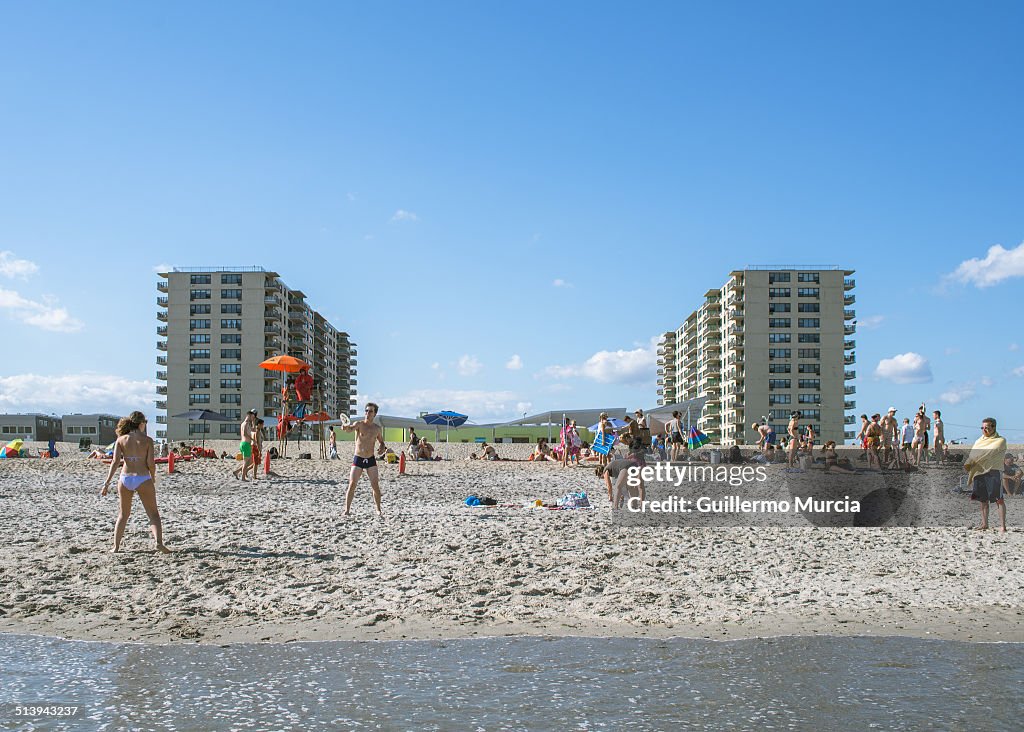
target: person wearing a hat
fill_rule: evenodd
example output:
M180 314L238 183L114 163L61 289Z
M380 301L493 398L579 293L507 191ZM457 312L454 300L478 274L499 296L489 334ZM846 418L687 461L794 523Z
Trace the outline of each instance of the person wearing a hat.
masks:
M899 435L899 425L896 416L897 408L891 405L885 417L883 417L880 424L882 429L883 464L888 465L892 457L893 446L895 445L896 449L897 462L899 459L899 447L898 443Z
M252 446L255 438L257 415L257 409L249 409L240 425L240 442L239 449L244 463L233 471L233 475L245 482L249 468L253 467L253 480L256 480L256 471L254 466Z
M613 433L613 428L606 412L600 413L596 442L603 445L608 441ZM610 459L608 453L600 455L599 465L603 467L608 465Z

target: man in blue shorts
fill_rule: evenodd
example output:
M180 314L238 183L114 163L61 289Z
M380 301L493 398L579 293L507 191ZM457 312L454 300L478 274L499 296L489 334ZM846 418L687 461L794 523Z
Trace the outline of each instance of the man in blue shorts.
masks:
M383 456L387 448L384 441L381 427L374 422L379 407L373 402L366 404L364 419L354 423L342 426L343 431L356 433L354 454L345 502L344 516L350 515L356 486L364 469L369 477L374 501L379 516L383 518L379 477L374 448L376 442L380 442L379 455Z

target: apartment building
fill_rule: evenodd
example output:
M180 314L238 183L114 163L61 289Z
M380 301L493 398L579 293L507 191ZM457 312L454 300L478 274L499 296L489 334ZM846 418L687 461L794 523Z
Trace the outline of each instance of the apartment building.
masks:
M320 391L323 407L333 418L342 413L355 415L357 350L348 333L339 330L308 304L305 293L284 284L277 273L258 267L227 268L177 268L159 275L158 289L157 370L157 437L178 440L205 437L237 436L241 415L253 407L262 415L279 415L284 374L259 368L259 363L273 356L287 354L309 362ZM229 418L230 422L189 422L168 417L192 409L209 409Z
M93 445L107 445L117 439L116 427L120 419L117 415L105 414L68 414L62 416L61 421L64 440L68 442L75 442L87 437Z
M60 418L39 413L25 413L23 414L0 414L0 445L6 444L9 440L20 438L30 441L37 441L46 442L53 439L59 442L63 440L62 422Z
M703 303L675 330L663 334L658 349L658 405L665 405L706 395L707 403L696 425L715 442L725 445L755 443L758 437L749 425L765 416L780 435L785 433L790 411L800 410L822 440L834 439L839 444L853 436L854 415L845 413L855 409L855 318L854 271L834 266L753 266L731 272L722 287L705 291Z

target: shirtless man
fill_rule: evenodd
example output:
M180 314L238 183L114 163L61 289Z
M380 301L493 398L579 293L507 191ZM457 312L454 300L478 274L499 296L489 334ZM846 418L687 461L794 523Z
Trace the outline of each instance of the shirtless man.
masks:
M916 455L915 464L919 467L922 463L922 459L927 461L928 454L929 432L931 425L931 421L926 415L924 405L921 405L921 408L915 417L914 426L915 431L914 444L916 448Z
M893 405L881 420L883 456L884 463L888 465L892 458L893 445L896 444L896 450L895 452L897 464L899 463L899 446L897 443L899 436L899 425L896 416L897 410Z
M364 470L368 473L373 497L379 517L383 517L379 477L374 448L376 442L380 443L379 454L383 455L387 448L384 441L381 428L373 422L379 407L373 402L366 404L364 419L354 423L342 426L343 431L356 433L354 454L345 501L345 516L351 515L351 508L357 484Z
M788 467L792 469L795 465L796 458L800 443L800 432L799 421L802 415L801 411L795 411L791 413L791 418L787 428L787 432L790 438L789 442L788 459Z
M933 412L933 443L936 459L940 463L944 462L945 456L944 424L941 419L941 413L938 409Z
M773 428L767 422L763 423L754 422L751 426L759 435L759 439L757 443L757 447L763 450L764 456L770 460L772 456L771 453L774 449L776 441L776 436Z
M246 415L240 426L240 440L239 451L242 455L244 463L233 471L233 475L245 482L249 468L253 466L253 480L256 480L256 474L253 457L253 444L255 440L257 413L255 409L251 409Z

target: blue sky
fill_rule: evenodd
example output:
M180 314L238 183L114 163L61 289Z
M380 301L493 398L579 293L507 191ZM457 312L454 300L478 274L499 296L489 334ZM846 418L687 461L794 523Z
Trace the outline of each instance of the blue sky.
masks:
M261 265L277 271L359 344L359 391L397 414L456 407L482 421L540 409L603 405L652 406L655 396L652 337L676 326L731 269L754 263L840 264L857 270L858 412L928 403L943 409L951 437L976 434L979 418L992 413L1015 441L1024 441L1024 337L1012 317L1024 292L1024 203L1020 35L1024 12L1016 3L714 3L306 3L296 6L250 2L233 4L7 3L0 29L0 311L6 357L0 367L0 411L150 408L155 374L155 266Z

